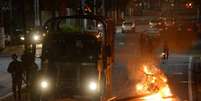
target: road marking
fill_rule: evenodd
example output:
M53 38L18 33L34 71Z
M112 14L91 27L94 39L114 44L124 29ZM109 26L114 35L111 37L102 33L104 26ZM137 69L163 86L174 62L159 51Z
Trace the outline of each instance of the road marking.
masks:
M193 101L192 88L192 75L191 71L192 61L192 56L189 57L188 71L188 85L189 97L189 101Z
M124 45L125 43L124 42L120 42L119 45Z
M179 54L173 54L168 57L172 58L189 58L189 55ZM190 55L190 57L191 57L191 56Z
M172 74L177 75L183 75L185 73L181 72L175 72Z
M187 64L167 64L168 66L186 66ZM169 63L169 62L168 62ZM189 63L188 63L189 64Z
M187 81L180 81L180 83L186 84L190 82Z

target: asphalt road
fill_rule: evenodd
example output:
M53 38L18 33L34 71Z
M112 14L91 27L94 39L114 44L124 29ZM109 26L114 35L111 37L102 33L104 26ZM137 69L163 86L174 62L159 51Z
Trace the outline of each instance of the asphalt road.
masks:
M200 63L201 61L200 56L183 54L177 55L179 54L173 54L175 55L171 55L168 60L166 60L164 64L162 62L161 65L161 69L165 72L168 77L169 81L169 84L173 93L181 100L179 101L199 101L201 100L200 93L201 95L200 87L201 81L200 76L201 78L200 71L201 66Z
M169 81L169 84L171 88L171 91L182 101L189 101L190 92L192 88L193 87L189 86L193 84L189 81L192 80L188 78L189 76L189 66L191 69L191 63L192 65L191 59L190 61L191 56L185 55L171 55L168 60L165 61L164 64L162 62L161 67L164 72L165 72L168 77Z
M193 43L196 37L194 33L192 32L188 32L184 31L178 32L174 29L171 28L166 31L160 34L162 35L161 40L161 44L164 40L168 40L168 44L170 45L170 56L168 60L166 60L164 64L160 61L159 60L159 65L162 71L167 75L169 83L171 90L180 101L200 101L201 89L200 84L201 86L201 81L200 76L201 78L201 72L200 71L201 65L196 67L196 71L194 66L196 62L200 63L201 61L199 56L188 52L192 50L192 41ZM135 83L136 85L135 79L134 81L136 75L132 75L131 71L135 71L136 69L137 68L132 68L130 67L135 67L136 63L138 60L138 58L142 58L141 52L139 49L140 43L138 42L140 33L146 31L147 27L148 26L139 26L137 32L138 33L129 32L131 33L122 33L116 34L116 64L113 69L113 81L117 86L114 87L114 95L117 96L130 96L135 95L135 93L131 93L134 89L133 90ZM160 51L159 47L154 47L154 50L156 50L155 55L157 57L159 57L160 53ZM115 93L118 92L117 94Z
M169 45L170 51L170 56L168 60L167 59L163 65L162 61L160 65L162 69L166 74L168 76L169 82L171 89L176 96L182 101L200 101L201 99L199 99L197 98L199 91L194 88L198 87L195 85L200 85L200 83L196 83L195 81L199 81L199 77L195 78L195 74L194 70L195 66L194 65L196 61L200 61L199 62L201 61L195 58L197 57L200 58L200 57L199 53L194 53L192 52L199 51L199 49L193 47L195 47L193 43L197 43L198 39L198 37L196 33L192 31L177 31L176 29L172 28L171 28L166 31L161 34L163 34L162 37L163 40L167 40Z

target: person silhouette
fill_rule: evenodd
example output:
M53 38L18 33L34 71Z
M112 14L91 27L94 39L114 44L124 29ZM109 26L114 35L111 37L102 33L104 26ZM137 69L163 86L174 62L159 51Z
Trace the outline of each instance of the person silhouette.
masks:
M9 67L8 65L7 72L9 72L11 74L12 80L12 90L14 94L14 97L15 101L18 99L20 101L21 101L21 91L23 78L24 72L21 62L16 59L18 58L16 54L12 54L12 56L11 56L13 60L14 61L10 62Z

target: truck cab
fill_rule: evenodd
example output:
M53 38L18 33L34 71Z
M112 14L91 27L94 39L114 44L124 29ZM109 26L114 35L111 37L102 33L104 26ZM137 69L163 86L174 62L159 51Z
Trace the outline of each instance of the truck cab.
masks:
M44 30L42 44L41 69L39 74L35 81L34 87L38 89L33 89L34 94L38 96L38 100L46 101L53 100L53 101L59 98L68 98L68 97L81 100L85 99L90 100L101 100L105 99L110 96L111 90L111 66L113 63L114 54L113 56L114 47L113 49L114 37L114 29L111 21L107 18L96 16L88 16L84 15L82 16L66 16L53 18L47 21L44 26ZM101 26L103 28L97 28Z

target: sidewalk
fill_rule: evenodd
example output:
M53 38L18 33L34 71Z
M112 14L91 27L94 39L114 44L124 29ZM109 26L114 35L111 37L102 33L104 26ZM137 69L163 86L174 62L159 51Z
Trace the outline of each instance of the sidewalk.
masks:
M0 56L10 56L15 53L15 54L20 55L24 54L23 53L24 46L23 45L19 45L17 46L9 46L4 49L0 52Z

